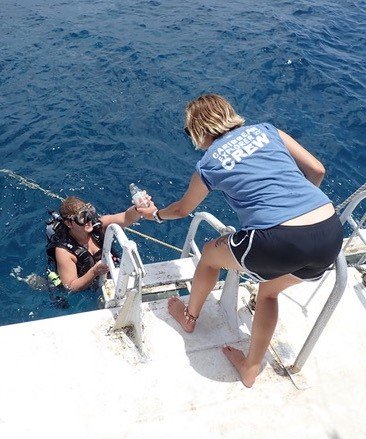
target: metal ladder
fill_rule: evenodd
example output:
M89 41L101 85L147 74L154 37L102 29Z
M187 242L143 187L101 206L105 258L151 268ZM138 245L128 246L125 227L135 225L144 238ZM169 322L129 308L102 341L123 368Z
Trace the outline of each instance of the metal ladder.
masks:
M211 214L204 212L195 213L189 229L180 259L144 265L141 260L135 243L127 238L122 229L116 224L110 225L107 229L104 243L102 260L107 263L110 269L112 288L103 288L106 308L121 306L113 329L117 330L127 326L132 326L135 331L135 343L138 348L142 349L143 339L141 313L142 293L175 288L185 282L188 288L201 254L195 240L196 233L199 225L202 221L207 222L221 235L235 231L234 227L226 226ZM305 363L339 302L345 290L347 282L347 263L342 249L335 262L335 281L334 286L325 304L290 369L294 373L299 372ZM226 277L222 291L220 302L227 315L227 320L232 330L237 331L239 329L237 307L239 284L239 273L233 270L229 270ZM352 213L357 206L366 196L366 189L352 199L346 207L340 217L342 223L348 222L354 230L352 237L357 234L366 245L365 231L360 229L360 225L352 218ZM115 267L111 253L111 247L115 237L119 243L123 252L119 267ZM106 275L101 281L106 285Z
M340 220L342 224L348 223L354 231L343 247L335 262L335 284L326 302L294 362L290 369L292 372L296 373L300 371L304 365L329 320L340 300L345 290L347 283L347 264L344 252L355 236L358 236L365 246L366 244L366 231L361 228L366 218L365 213L359 222L354 219L352 214L356 208L366 197L366 190L358 190L350 199L348 203L344 208L340 216ZM317 291L329 274L329 271L323 278L321 282L313 294ZM359 264L365 263L366 253L360 259Z
M194 215L189 228L180 259L148 264L143 264L135 243L127 238L121 227L116 224L111 224L106 230L103 248L102 261L108 265L110 274L110 279L105 275L100 279L106 308L121 307L112 330L117 330L127 327L132 327L134 331L134 340L137 347L142 350L143 341L141 311L142 294L153 293L187 287L190 291L190 283L193 278L196 267L201 256L200 251L195 240L197 230L201 222L205 221L221 235L236 231L233 227L225 225L212 215L206 212L199 212ZM238 330L237 311L237 293L239 286L239 273L229 269L225 280L220 301L227 314L229 324L234 330ZM122 249L122 255L119 266L115 266L111 252L113 241L117 240Z

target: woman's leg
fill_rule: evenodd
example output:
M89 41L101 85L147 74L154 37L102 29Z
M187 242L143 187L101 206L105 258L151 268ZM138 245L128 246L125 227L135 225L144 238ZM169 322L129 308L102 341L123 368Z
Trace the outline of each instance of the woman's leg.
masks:
M256 377L259 372L261 364L274 332L277 323L278 313L278 296L281 291L293 285L300 283L300 279L288 274L267 282L261 283L259 287L254 318L253 322L250 346L247 358L241 351L231 347L224 347L222 350L238 371L245 386L250 387L254 384Z
M202 307L208 295L214 287L217 281L220 269L222 267L240 270L240 266L232 255L227 243L228 236L224 236L211 241L205 245L198 265L196 269L192 283L192 287L188 305L188 313L193 317L198 317ZM195 321L184 316L184 303L175 296L168 301L168 308L170 313L181 325L186 332L193 332L195 325Z

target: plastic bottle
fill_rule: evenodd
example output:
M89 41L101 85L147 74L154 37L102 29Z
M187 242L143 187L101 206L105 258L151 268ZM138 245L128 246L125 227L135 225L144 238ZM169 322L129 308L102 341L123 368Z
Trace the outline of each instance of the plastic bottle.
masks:
M144 194L144 192L133 183L132 182L129 186L133 204L137 207L149 207L149 202Z

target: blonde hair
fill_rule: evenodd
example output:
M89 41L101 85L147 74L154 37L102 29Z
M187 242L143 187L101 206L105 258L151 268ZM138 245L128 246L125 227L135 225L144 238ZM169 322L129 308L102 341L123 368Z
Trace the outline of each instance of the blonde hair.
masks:
M199 97L188 104L185 111L185 124L189 131L193 141L197 147L204 142L205 135L209 134L215 138L216 138L235 128L242 126L246 120L237 114L229 102L224 98L216 94L207 94Z
M60 214L62 218L68 218L74 215L77 215L78 213L86 204L83 200L74 196L69 196L61 203L60 210Z

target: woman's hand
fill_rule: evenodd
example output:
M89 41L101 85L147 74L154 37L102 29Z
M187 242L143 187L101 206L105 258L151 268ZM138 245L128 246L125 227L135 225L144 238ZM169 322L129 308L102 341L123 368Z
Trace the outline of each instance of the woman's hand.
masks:
M107 264L105 264L100 261L98 261L91 269L96 277L103 275L109 272L109 268Z
M158 216L162 221L172 219L176 219L185 217L189 215L205 198L208 195L209 191L207 187L203 182L196 171L192 176L188 189L182 198L166 207L159 210L157 208L152 201L148 208L144 208L140 207L136 208L137 212L141 214L145 218L149 220L156 220L152 214L157 210L158 210Z
M148 207L135 207L138 213L146 219L150 220L154 220L154 218L152 214L157 210L158 210L153 201L151 201L151 196L150 199L150 203Z

